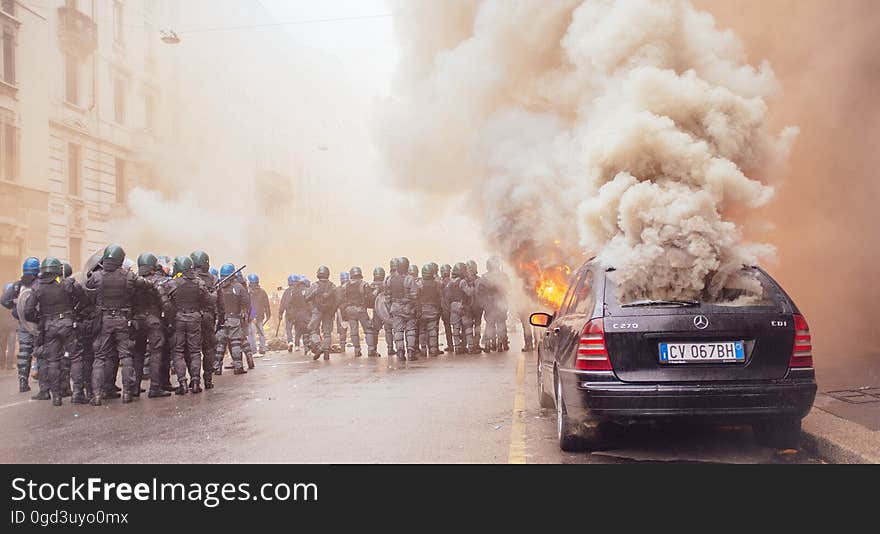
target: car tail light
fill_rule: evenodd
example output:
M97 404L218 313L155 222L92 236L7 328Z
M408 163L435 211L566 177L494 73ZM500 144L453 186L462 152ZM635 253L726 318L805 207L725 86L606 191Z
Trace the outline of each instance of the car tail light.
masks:
M795 330L795 339L793 352L789 367L792 368L808 368L813 367L812 352L811 336L808 324L802 315L794 314Z
M577 356L576 369L590 371L609 371L613 370L608 354L605 343L604 332L604 323L602 319L593 319L586 324L579 341Z

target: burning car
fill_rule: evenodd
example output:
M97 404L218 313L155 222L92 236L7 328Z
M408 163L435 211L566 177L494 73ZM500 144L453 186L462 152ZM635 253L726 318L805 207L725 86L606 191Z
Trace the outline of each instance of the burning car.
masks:
M762 268L746 268L744 274L761 284L759 294L743 294L741 290L727 291L720 299L692 300L621 300L613 270L594 259L587 262L570 277L566 290L554 314L536 313L530 317L531 325L547 329L542 342L538 343L537 370L540 406L556 410L559 445L564 451L599 445L606 423L627 423L651 421L690 420L726 424L751 424L759 443L776 447L796 447L803 417L811 410L817 389L812 359L810 331L806 320L784 290Z

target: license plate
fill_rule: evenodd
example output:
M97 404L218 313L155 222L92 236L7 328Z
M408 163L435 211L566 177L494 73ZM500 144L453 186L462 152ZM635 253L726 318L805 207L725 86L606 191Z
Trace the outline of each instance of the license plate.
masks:
M660 362L666 364L696 363L703 362L728 362L741 363L745 361L744 344L742 340L732 342L690 343L659 343Z

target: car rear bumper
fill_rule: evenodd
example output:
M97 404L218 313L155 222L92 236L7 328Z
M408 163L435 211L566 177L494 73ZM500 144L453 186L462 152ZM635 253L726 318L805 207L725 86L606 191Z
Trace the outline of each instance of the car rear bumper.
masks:
M560 372L564 393L566 408L571 416L594 421L622 421L692 419L728 423L787 417L803 418L810 410L818 390L812 372L782 380L759 383L688 384L647 384L625 383L607 376L598 381L594 373Z

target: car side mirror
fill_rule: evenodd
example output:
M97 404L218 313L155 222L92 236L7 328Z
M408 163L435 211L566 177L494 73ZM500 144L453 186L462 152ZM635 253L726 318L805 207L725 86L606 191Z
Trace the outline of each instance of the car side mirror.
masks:
M530 324L536 327L547 328L553 320L552 316L546 313L533 313L530 317Z

